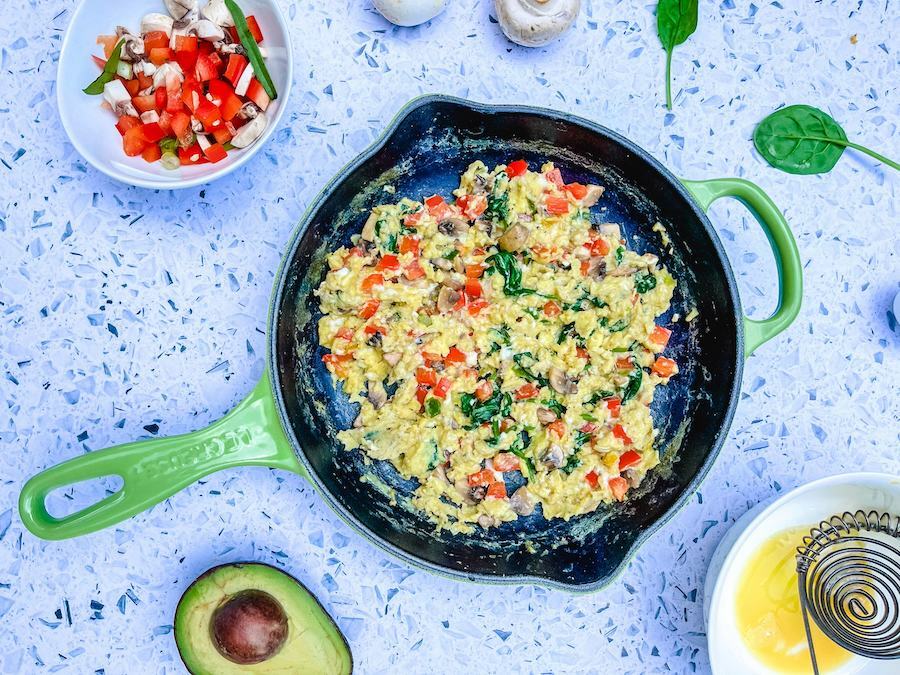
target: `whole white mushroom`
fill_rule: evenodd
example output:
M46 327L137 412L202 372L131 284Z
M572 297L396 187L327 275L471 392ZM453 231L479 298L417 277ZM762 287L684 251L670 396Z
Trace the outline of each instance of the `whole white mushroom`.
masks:
M495 9L498 21L503 32L511 41L524 46L533 47L543 46L555 39L568 29L576 18L580 10L581 0L495 0Z
M442 12L448 4L450 0L372 0L376 10L380 13L389 21L400 26L415 26L430 20Z

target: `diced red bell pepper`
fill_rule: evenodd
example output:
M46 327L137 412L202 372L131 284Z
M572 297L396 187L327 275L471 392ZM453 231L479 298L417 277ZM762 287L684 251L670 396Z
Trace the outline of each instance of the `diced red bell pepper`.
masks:
M404 276L410 281L425 277L426 274L424 269L418 261L419 260L415 260L408 265L404 271Z
M227 128L227 125L223 125L223 126L216 130L212 133L217 143L221 144L223 145L231 140L233 136Z
M158 123L160 127L167 136L173 135L172 127L171 129L172 115L164 110L160 114Z
M465 266L466 277L470 279L476 279L480 278L483 274L485 269L483 265L479 264L471 264Z
M473 221L485 212L487 205L487 198L483 195L463 195L457 199L456 203L466 218Z
M560 170L556 168L544 174L547 181L555 185L557 188L562 189L564 185Z
M441 365L444 361L443 357L439 354L434 352L422 351L421 355L427 367L433 367L434 365L440 363Z
M492 460L493 468L498 471L505 472L518 470L520 466L519 458L514 454L506 452L503 452L496 455Z
M234 89L228 82L222 79L217 78L209 80L207 87L208 92L214 100L213 102L217 105L221 105L229 96L234 94Z
M623 501L628 489L628 484L626 480L619 476L609 478L608 484L614 498L618 501Z
M158 161L161 157L161 150L158 144L149 144L142 152L141 155L146 162L151 163Z
M148 95L132 97L132 102L137 110L142 113L156 110L156 98L155 94L150 94Z
M365 277L361 283L361 289L364 293L371 294L375 287L379 287L384 285L384 277L380 274L371 274Z
M564 190L570 194L571 194L574 199L579 200L583 199L587 194L587 187L582 184L574 182L564 186Z
M634 450L628 450L622 454L619 459L619 470L620 472L625 470L640 463L642 455Z
M468 303L467 310L470 316L477 316L482 310L488 306L487 300L482 299L475 299Z
M248 63L247 58L239 54L230 54L227 63L224 77L230 81L235 86Z
M596 471L593 470L586 474L585 479L591 488L592 489L596 489L598 482L598 475Z
M482 287L479 281L473 278L467 278L465 285L465 292L468 297L473 300L482 296Z
M167 89L164 87L158 87L153 94L154 98L154 103L156 111L161 113L165 111L167 106Z
M429 392L429 387L419 385L416 390L416 398L420 406L424 406L424 404Z
M529 382L518 388L515 393L515 398L518 400L524 400L534 398L539 395L539 388L533 383Z
M232 121L244 105L243 101L238 96L232 93L224 99L220 107L221 113L224 120L228 121Z
M625 356L623 357L617 357L615 364L617 369L624 371L632 370L633 366L632 356Z
M143 71L138 71L136 74L136 78L138 82L139 87L139 91L148 89L152 86L153 82L152 78L144 74Z
M169 35L164 31L151 31L143 35L144 49L146 54L157 48L168 48L170 43Z
M155 47L150 49L148 53L149 55L149 59L155 66L161 66L166 63L173 60L176 53L167 46L163 47Z
M251 78L247 91L247 98L258 106L263 112L267 109L270 103L270 98L263 87L255 78Z
M124 151L127 156L136 156L142 153L147 144L142 129L142 125L130 127L125 133L123 137L123 145Z
M664 357L658 357L652 366L652 371L661 377L666 378L670 377L677 372L677 365L674 360Z
M218 71L215 64L208 55L202 53L197 56L195 69L196 71L197 77L201 82L213 80L218 77Z
M192 50L189 49L183 50L176 49L174 54L175 60L179 65L184 73L194 72L199 51L196 48Z
M247 15L246 18L247 25L249 29L252 36L257 43L262 43L263 39L263 34L254 15Z
M621 399L616 397L617 398L611 398L606 400L606 405L610 415L610 417L614 419L619 417L621 409Z
M554 435L557 439L561 439L565 436L567 429L566 423L562 419L558 419L547 425L548 431Z
M493 392L493 384L487 380L483 380L478 383L474 394L477 400L482 401L482 402L488 400L491 396Z
M202 124L205 130L211 132L224 125L224 121L220 110L207 99L201 96L199 103L194 111L194 115Z
M548 196L545 201L546 208L549 214L554 215L563 215L568 213L570 205L567 199L562 197Z
M528 166L526 160L516 160L509 163L506 168L506 173L509 178L513 178L524 174L528 170Z
M623 443L630 446L633 442L621 424L617 424L612 427L613 436L623 441Z
M590 353L584 348L580 347L576 347L576 353L577 357L583 359L590 360Z
M187 148L179 147L178 150L178 154L181 165L191 165L199 163L203 156L202 150L198 144L194 143L193 145Z
M346 364L352 360L353 356L352 352L345 354L339 354L331 353L323 355L322 360L327 366L331 366L331 370L340 378L343 379L347 377L347 373Z
M380 305L380 301L376 299L371 299L362 305L358 313L359 318L368 319L372 317L377 311Z
M381 325L377 324L369 324L364 327L364 333L368 335L380 334L384 335L387 334L387 328Z
M448 354L444 360L447 365L457 365L466 363L467 359L466 354L454 346L450 348Z
M445 219L451 212L449 205L445 202L444 198L438 195L433 195L424 201L430 215L438 221Z
M140 85L137 79L132 79L126 80L120 77L117 78L123 83L125 88L129 95L133 97L137 95L140 89Z
M410 236L403 236L399 242L399 253L403 254L407 253L411 253L415 256L419 256L419 246L420 242L419 238Z
M175 135L182 146L187 145L190 141L193 135L191 127L190 117L184 112L178 111L171 115L171 123L170 121L171 130Z
M432 392L434 396L440 399L445 398L451 387L452 383L450 379L446 377L442 377L437 383L434 387Z
M226 158L228 153L220 143L216 142L203 150L205 157L212 163L216 163Z
M488 485L496 482L496 478L494 472L488 469L483 469L467 476L467 482L469 486Z
M503 481L497 481L489 485L485 495L485 499L507 499L507 492L505 484Z
M399 260L397 256L392 254L386 254L380 259L376 266L376 270L383 271L395 271L399 270L400 266Z
M610 246L606 240L602 238L598 238L591 242L585 244L590 250L591 255L599 257L607 255L610 250Z
M548 300L543 307L543 311L546 316L553 318L557 316L561 313L561 309L558 304L553 301Z
M338 330L335 336L336 339L342 339L347 341L351 341L355 334L353 327L345 326Z
M183 110L183 103L182 82L174 73L170 73L166 81L166 109L171 113L177 113Z
M436 372L432 368L416 368L416 372L415 374L417 383L428 386L434 387L438 381Z
M140 126L141 122L139 118L133 116L123 115L117 120L116 127L123 136L131 128Z
M654 330L649 334L649 339L654 345L658 347L660 351L665 348L670 338L672 331L662 326L655 326Z
M403 222L405 226L413 228L417 227L421 219L424 215L424 210L420 209L420 210L414 212L406 215L403 219Z
M147 143L157 143L165 137L166 135L157 122L143 124L141 128L144 138Z
M192 51L197 52L199 45L199 38L195 35L176 35L174 47L176 52Z

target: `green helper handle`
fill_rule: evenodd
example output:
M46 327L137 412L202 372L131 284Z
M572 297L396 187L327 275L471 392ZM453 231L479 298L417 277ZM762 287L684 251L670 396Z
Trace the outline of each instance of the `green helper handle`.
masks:
M775 257L778 275L779 298L777 308L769 318L762 320L755 320L744 317L745 357L749 357L757 348L787 328L797 316L801 307L803 283L801 261L795 240L788 224L779 209L762 189L747 180L733 178L723 178L697 181L685 180L681 181L703 210L707 211L712 203L721 197L731 197L739 200L748 208L762 227L767 236Z
M23 523L34 534L47 540L59 540L84 535L116 524L157 504L206 475L225 468L253 465L278 468L305 475L281 426L267 374L246 398L220 420L197 432L171 437L134 442L85 454L46 470L30 479L24 486L19 499L19 510ZM122 489L82 510L59 518L49 515L44 501L50 492L79 482L117 474L123 481Z

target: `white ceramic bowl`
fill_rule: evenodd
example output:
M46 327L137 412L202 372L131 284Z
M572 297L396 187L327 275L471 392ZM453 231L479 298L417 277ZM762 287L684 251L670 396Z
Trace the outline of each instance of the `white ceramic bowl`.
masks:
M767 505L762 504L750 511L735 523L717 547L710 564L705 583L704 611L712 670L718 675L778 675L774 671L761 664L745 646L735 622L735 596L746 562L770 536L791 527L817 524L833 515L857 509L883 511L900 514L900 478L882 473L853 473L825 478L797 488ZM896 673L900 667L896 661L875 661L853 656L841 669L829 671L830 675L846 675L858 673L873 675Z
M230 151L227 158L215 164L202 164L166 171L159 162L149 164L139 157L129 157L124 154L121 136L115 128L116 119L112 112L101 107L103 97L84 94L82 90L99 75L100 71L90 56L103 52L95 43L98 35L115 33L116 25L122 25L135 32L139 31L141 17L150 12L167 13L163 0L83 0L73 14L64 38L60 55L57 79L57 99L62 124L76 149L94 167L112 178L136 186L159 189L185 188L209 182L233 171L247 162L266 142L278 125L286 106L292 82L292 69L290 32L277 3L272 0L238 0L245 15L255 15L264 36L263 46L267 53L266 63L279 96L268 107L269 124L261 137L248 148ZM199 0L201 7L207 0Z

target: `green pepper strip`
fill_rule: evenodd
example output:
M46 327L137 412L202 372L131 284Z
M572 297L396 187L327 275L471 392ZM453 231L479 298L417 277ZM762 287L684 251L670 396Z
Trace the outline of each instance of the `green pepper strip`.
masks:
M226 6L232 15L239 38L246 52L255 74L271 100L277 99L277 93L258 46L249 28L244 14L234 0L224 0Z
M100 75L82 91L89 95L98 95L103 93L105 84L115 79L116 74L120 59L121 51L125 41L121 38L114 48L109 58L106 62Z

